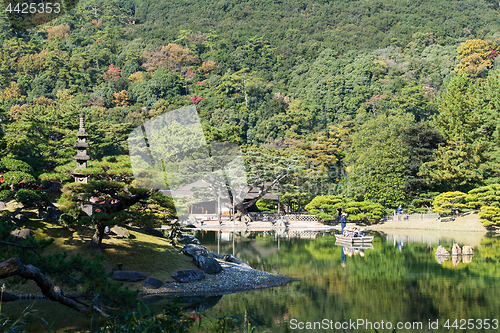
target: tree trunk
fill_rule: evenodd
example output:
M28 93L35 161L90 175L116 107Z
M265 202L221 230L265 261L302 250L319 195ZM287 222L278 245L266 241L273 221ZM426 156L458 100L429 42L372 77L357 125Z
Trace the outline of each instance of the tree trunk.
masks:
M91 240L89 245L91 249L96 249L96 250L101 248L102 240L102 239L104 235L105 225L101 223L97 223L96 226L96 230Z
M0 263L0 280L12 276L17 275L27 279L33 280L41 290L44 296L53 301L55 301L83 313L90 313L90 308L86 307L80 307L77 302L66 297L61 293L54 291L52 284L39 269L31 265L24 265L19 258L11 258Z
M244 216L248 214L248 213L246 209L247 207L242 203L241 203L235 206L235 208L236 212L234 217L236 221L241 221L243 217Z

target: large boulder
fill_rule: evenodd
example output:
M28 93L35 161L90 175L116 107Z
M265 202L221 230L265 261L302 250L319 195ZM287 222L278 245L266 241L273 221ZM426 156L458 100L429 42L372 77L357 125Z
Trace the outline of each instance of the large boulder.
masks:
M193 260L196 266L201 269L205 272L209 274L215 274L221 271L222 271L222 267L216 259L210 257L198 255L197 255L193 257Z
M455 256L461 255L461 250L460 246L456 243L454 243L452 249L452 255Z
M196 281L201 280L205 278L205 273L201 271L197 270L184 270L180 271L177 271L172 274L172 277L175 281L183 283Z
M446 250L443 246L439 245L435 254L437 256L449 256L450 253Z
M184 246L184 248L180 251L183 253L192 257L194 257L197 255L208 256L208 251L206 247L201 245L187 244L189 245Z
M146 278L146 275L140 272L123 270L123 271L119 270L118 271L114 271L113 275L111 277L112 280L122 281L131 282L135 282L143 280Z
M144 283L143 286L143 288L150 289L157 289L163 286L164 284L162 281L151 277L148 277Z
M163 238L165 237L163 233L159 230L153 228L145 227L146 228L141 228L142 231L147 234L156 237Z
M211 252L207 254L209 255L208 256L213 258L222 260L224 259L224 255L218 254L220 253Z
M128 230L126 229L115 225L114 227L109 230L117 236L114 237L129 238L130 238L130 234Z
M235 263L236 264L244 267L251 268L251 266L245 262L244 262L232 255L227 254L229 255L224 255L223 260L227 262Z
M176 237L175 241L184 245L192 244L196 245L200 245L200 241L195 237L190 235L181 235L177 237Z
M32 230L25 228L27 229L17 229L11 232L11 236L12 234L14 236L16 241L22 241L27 239L33 237L34 234Z
M466 246L464 245L462 249L462 255L474 255L474 251L472 247L470 246Z

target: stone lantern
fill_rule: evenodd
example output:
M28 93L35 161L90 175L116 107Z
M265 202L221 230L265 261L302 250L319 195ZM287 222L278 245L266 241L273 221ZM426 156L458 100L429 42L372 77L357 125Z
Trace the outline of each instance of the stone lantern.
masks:
M75 178L75 182L80 183L88 183L88 175L82 173L82 169L87 169L87 161L91 159L87 154L88 143L86 142L88 135L85 130L84 125L84 115L82 112L80 115L80 123L79 130L77 133L78 140L74 147L77 148L77 154L73 158L76 162L76 169L71 173ZM81 208L88 216L92 215L93 210L91 205L86 204L82 204Z
M76 144L73 146L77 148L77 155L74 156L73 159L76 160L76 169L72 173L75 178L75 182L82 183L88 183L88 176L83 173L81 173L81 169L85 169L87 166L87 161L91 159L87 154L87 149L89 146L87 142L86 142L88 135L85 131L84 124L84 115L82 112L80 115L80 125L79 130L77 134L78 140Z

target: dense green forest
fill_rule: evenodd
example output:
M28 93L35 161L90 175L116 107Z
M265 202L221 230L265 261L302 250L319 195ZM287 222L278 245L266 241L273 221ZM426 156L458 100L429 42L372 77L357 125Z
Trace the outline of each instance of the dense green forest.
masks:
M152 1L84 1L50 23L19 32L10 31L7 17L2 13L0 69L0 95L2 126L1 150L3 159L27 162L25 170L5 167L3 172L17 172L16 177L4 180L10 187L0 195L5 199L17 195L15 188L50 190L52 200L64 184L69 181L78 114L85 112L94 178L131 182L125 156L118 172L102 161L104 157L128 155L126 139L133 128L158 115L188 105L196 104L207 140L228 141L240 145L243 150L287 158L302 157L292 174L280 184L280 191L311 199L317 195L336 194L353 200L377 203L390 210L402 204L411 209L430 208L434 196L444 191L465 191L498 182L499 101L496 93L500 86L498 4L492 1L419 2L397 1L297 1L273 2L219 1L208 5L195 1L156 2ZM104 178L103 171L114 174Z
M269 1L218 0L209 3L195 0L154 1L150 0L81 0L73 9L68 1L66 13L47 23L23 31L13 31L4 10L0 15L0 201L22 203L15 211L3 210L0 234L6 242L13 241L9 231L24 224L21 212L36 209L40 217L66 228L78 225L97 227L92 243L100 248L105 225L131 223L151 227L169 223L175 216L172 199L136 186L131 168L127 140L130 133L146 121L170 111L195 104L207 141L231 142L241 147L249 176L262 177L258 167L268 165L266 181L281 180L276 186L285 204L294 209L305 208L330 220L338 207L346 208L354 219L377 220L402 204L407 211L434 209L445 214L470 209L479 210L482 221L489 227L500 223L500 56L500 6L496 0L432 1L383 0L329 1L277 0ZM97 262L90 263L81 258L51 257L48 264L33 253L13 244L0 248L2 261L17 255L26 263L36 264L44 273L58 275L63 270L73 270L81 280L71 282L64 275L59 278L66 282L86 284L86 272L105 272ZM72 174L80 113L84 113L91 159L85 172L91 178L88 184L75 184ZM90 287L97 293L116 290L117 285L97 285L100 280L92 276ZM81 201L88 203L92 197L96 215L86 218L81 216ZM51 241L30 240L25 246L44 249ZM51 221L50 210L55 202L64 213ZM109 298L104 301L111 308L124 299ZM274 205L262 201L257 206L264 210Z

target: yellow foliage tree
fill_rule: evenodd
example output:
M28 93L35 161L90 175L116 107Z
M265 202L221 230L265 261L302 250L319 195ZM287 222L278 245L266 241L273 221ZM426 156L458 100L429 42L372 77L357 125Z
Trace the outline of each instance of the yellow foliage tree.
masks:
M23 99L23 101L26 97L21 94L21 91L17 82L11 81L13 82L10 82L9 86L4 89L0 91L0 100L4 101L4 100L12 98Z
M457 58L460 62L455 69L455 71L462 71L470 77L475 78L481 77L488 69L492 68L494 59L497 55L498 47L496 43L489 40L474 39L470 39L460 45L457 49Z
M144 79L144 73L140 71L137 72L132 74L128 77L128 79L130 82L132 84L143 81Z
M160 67L167 67L170 71L175 72L180 71L184 67L197 64L199 63L199 59L197 55L194 55L192 51L188 48L183 48L175 43L170 43L166 46L163 46L160 50L151 52L147 51L142 55L145 61L142 66L149 71L153 71Z
M69 25L65 24L61 24L53 27L47 27L46 29L48 36L47 34L48 39L53 39L57 36L61 38L63 38L71 33L71 29Z
M215 61L210 60L208 61L204 61L201 66L198 67L198 70L206 76L214 69L217 67Z
M63 90L59 90L56 94L57 100L58 103L62 103L63 104L68 102L74 99L74 97L73 93L71 89L61 89Z
M114 99L112 102L117 106L120 107L127 105L129 100L127 95L127 91L126 90L122 90L122 91L115 93L113 93Z

